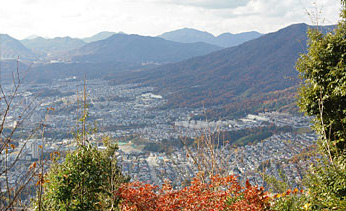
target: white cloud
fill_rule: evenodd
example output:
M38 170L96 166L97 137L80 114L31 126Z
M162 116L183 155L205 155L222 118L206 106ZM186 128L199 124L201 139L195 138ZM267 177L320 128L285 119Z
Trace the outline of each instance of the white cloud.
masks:
M264 32L274 31L293 23L304 22L311 23L310 18L304 10L314 11L311 0L193 0L87 0L12 0L0 2L0 33L7 33L17 38L22 38L34 34L51 37L59 36L86 37L104 30L113 31L123 31L127 33L133 33L147 35L157 35L164 32L184 27L195 28L217 34L224 32L230 32L234 33L253 30ZM318 0L318 6L322 11L321 17L325 18L325 24L333 24L337 23L340 6L339 0Z
M200 7L208 9L217 9L232 8L236 8L238 7L247 5L251 0L167 0L173 4L186 5L191 6Z

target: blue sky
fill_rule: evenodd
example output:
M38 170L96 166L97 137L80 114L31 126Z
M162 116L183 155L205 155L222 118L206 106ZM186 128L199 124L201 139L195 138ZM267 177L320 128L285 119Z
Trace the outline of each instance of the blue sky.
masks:
M275 31L291 24L304 22L310 24L318 20L319 24L326 25L335 24L339 18L340 0L0 0L0 33L6 33L18 39L22 39L33 34L48 37L66 36L77 37L87 37L102 31L112 31L154 36L177 29L187 27L210 32L216 35L226 32L236 33L255 30L264 33Z

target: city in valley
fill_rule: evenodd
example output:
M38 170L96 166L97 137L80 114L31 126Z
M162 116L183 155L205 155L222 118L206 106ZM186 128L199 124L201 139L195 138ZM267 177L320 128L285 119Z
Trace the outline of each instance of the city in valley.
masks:
M19 91L14 103L21 104L27 108L28 113L24 122L18 126L13 142L17 147L10 151L7 159L12 162L20 155L15 168L11 169L9 183L15 184L19 182L31 164L39 159L42 146L47 156L52 152L58 152L62 153L77 148L74 136L79 127L83 113L87 112L88 141L103 149L102 137L110 137L120 148L117 153L118 164L122 169L123 173L130 176L132 180L137 180L152 184L161 185L168 179L174 187L181 187L189 183L199 170L191 157L197 153L195 148L187 144L183 140L193 140L199 137L214 134L220 135L217 141L223 143L214 149L216 162L224 172L237 175L240 180L247 178L254 184L262 185L264 174L280 179L283 174L293 187L299 187L303 175L310 161L298 161L294 158L312 146L318 137L309 130L311 119L303 116L276 112L269 112L254 114L248 114L243 118L214 120L198 119L193 117L204 115L205 108L190 109L184 108L163 108L166 102L165 96L158 95L153 92L154 87L144 87L139 84L109 85L108 81L96 79L83 81L74 77L60 79L48 84L21 84ZM260 128L264 130L270 127L275 129L265 136L260 136L245 144L241 143L233 144L219 134L235 133ZM10 111L5 127L12 128L18 124L16 118L21 115L22 110L18 108ZM2 87L6 92L10 93L13 85L9 84ZM0 160L4 160L6 155L2 153ZM23 148L23 153L18 152Z

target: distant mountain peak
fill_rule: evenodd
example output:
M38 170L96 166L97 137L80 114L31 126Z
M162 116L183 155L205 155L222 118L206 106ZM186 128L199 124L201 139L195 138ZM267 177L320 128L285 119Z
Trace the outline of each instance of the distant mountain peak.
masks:
M31 50L26 47L18 40L12 37L7 34L0 34L0 41L1 53L0 58L5 59L17 59L18 57L22 60L27 60L32 61L37 59L37 54L33 53Z
M6 39L10 38L11 39L15 39L13 38L7 34L4 34L0 33L0 37L2 38L6 38Z
M89 43L97 41L106 39L110 37L115 34L126 34L122 32L117 33L115 32L105 31L101 31L103 32L100 32L90 37L83 38L82 40L85 42Z
M174 30L175 31L190 31L199 32L211 34L212 33L210 33L206 31L202 31L197 29L187 27L183 27L185 28Z
M163 34L159 36L167 40L169 40L177 42L187 43L202 42L214 45L217 45L221 47L230 47L235 46L250 40L253 39L257 38L262 35L261 34L257 32L246 32L237 34L225 33L222 34L216 37L212 34L208 32L195 29L191 28L181 28L183 29L179 29L169 32L163 33Z
M76 38L72 38L68 36L64 36L66 37L57 37L49 39L48 39L41 37L37 37L33 39L26 39L21 41L24 45L34 51L43 55L45 54L50 55L60 54L74 49L82 46L86 43L80 39Z
M29 40L34 39L39 37L41 36L35 35L31 35L23 39L25 40Z
M145 63L151 62L156 63L163 63L180 61L195 56L200 56L221 49L221 47L204 43L195 43L193 44L189 43L185 44L171 41L158 37L143 36L135 34L121 34L117 33L105 39L90 43L80 48L70 52L71 61L96 63L101 62L122 62Z

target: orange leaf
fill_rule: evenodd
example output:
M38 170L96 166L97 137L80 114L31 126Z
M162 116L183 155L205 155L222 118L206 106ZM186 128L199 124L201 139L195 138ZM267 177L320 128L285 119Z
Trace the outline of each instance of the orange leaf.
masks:
M36 168L36 162L34 162L30 165L29 169Z
M49 110L54 111L56 110L52 107L47 107L47 109L46 107L47 111L51 111Z

